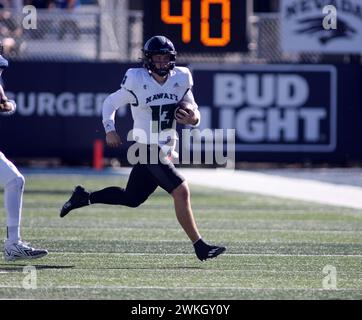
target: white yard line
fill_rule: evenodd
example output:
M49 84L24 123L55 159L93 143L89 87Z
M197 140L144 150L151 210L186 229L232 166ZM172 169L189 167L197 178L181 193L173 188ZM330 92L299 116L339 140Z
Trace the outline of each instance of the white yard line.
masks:
M199 170L189 169L180 169L180 172L184 175L188 182L192 184L223 189L224 190L247 192L272 196L313 202L357 209L362 209L362 188L353 186L327 183L326 182L289 178L242 170L235 171L224 169L203 169Z

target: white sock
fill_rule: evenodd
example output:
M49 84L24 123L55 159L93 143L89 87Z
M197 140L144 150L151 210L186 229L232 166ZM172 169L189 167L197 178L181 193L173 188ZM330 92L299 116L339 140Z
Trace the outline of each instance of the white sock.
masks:
M20 224L21 220L22 200L23 193L24 187L24 177L17 177L9 182L9 183L5 185L4 192L4 201L5 209L7 216L7 227L8 239L15 242L20 240Z

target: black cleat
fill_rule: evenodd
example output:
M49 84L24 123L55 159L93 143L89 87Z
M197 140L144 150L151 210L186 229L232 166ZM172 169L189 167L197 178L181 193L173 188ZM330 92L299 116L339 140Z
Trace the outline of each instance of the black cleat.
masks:
M199 260L203 261L214 258L223 253L226 251L226 247L220 246L216 246L210 245L206 243L201 239L199 239L194 245L195 253Z
M64 217L66 215L72 210L89 205L90 204L89 199L89 192L88 192L81 186L77 186L74 190L71 197L70 198L63 206L60 213L60 217Z

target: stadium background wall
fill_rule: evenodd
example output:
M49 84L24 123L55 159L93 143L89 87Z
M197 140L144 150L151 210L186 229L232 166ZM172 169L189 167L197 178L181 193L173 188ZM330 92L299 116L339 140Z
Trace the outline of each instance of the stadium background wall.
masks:
M194 94L204 115L203 128L209 126L216 128L229 125L226 119L232 117L238 120L236 126L245 125L249 131L252 142L242 140L244 128L237 128L237 143L239 148L236 154L236 161L265 162L326 162L345 163L362 161L362 150L360 146L362 139L362 91L360 87L362 80L362 65L336 65L332 66L304 65L287 65L233 67L220 69L209 66L206 72L202 66L191 66L195 80ZM120 82L125 71L135 64L99 63L73 63L35 62L13 62L3 77L5 88L9 97L17 101L18 109L14 117L0 117L0 148L12 159L35 159L58 158L68 163L91 163L93 143L95 139L104 139L104 133L101 121L101 106L105 96L119 88ZM328 110L318 120L311 122L312 126L300 125L294 133L288 124L282 121L281 130L267 129L268 118L266 110L278 110L277 118L283 119L287 114L282 105L272 104L279 100L276 96L271 104L259 106L260 113L258 120L252 111L249 119L242 113L246 110L257 110L258 106L248 103L247 92L255 92L254 96L262 95L263 85L272 86L269 90L277 92L279 83L284 75L302 79L309 87L309 95L302 106L297 106L301 111L304 107L318 109L325 104L332 108L332 98L336 98L334 120L330 121L330 114ZM132 127L132 120L128 108L119 111L117 127L124 142L121 150L105 149L105 157L116 157L126 161L126 150L129 144L126 140L127 133ZM231 73L233 78L241 79L245 91L242 104L232 106L229 113L225 111L229 106L222 106L223 91L234 85L222 80ZM301 133L313 129L313 124L319 123L321 130L318 138L309 133L310 140L317 147L308 149ZM274 132L271 137L254 138L253 129L258 127L263 132ZM331 84L330 73L322 73L326 70L334 70L335 86ZM293 96L295 89L290 87L288 95ZM220 83L226 85L226 88L216 89ZM247 89L247 83L255 88ZM220 91L217 98L216 90ZM234 124L229 122L231 128Z

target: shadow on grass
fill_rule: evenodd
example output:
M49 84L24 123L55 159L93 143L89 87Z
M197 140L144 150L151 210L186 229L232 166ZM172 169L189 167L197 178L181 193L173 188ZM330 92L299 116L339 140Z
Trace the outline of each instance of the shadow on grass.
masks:
M39 194L56 195L71 195L73 189L65 190L55 190L37 189L29 189L24 192L26 194L35 194L35 195Z
M0 272L4 271L13 272L23 272L24 268L24 267L31 266L35 267L37 269L70 269L76 267L74 266L69 266L49 265L41 265L21 264L12 264L8 263L10 264L0 264Z
M98 268L100 271L100 269L105 270L180 270L185 269L200 270L204 270L204 268L200 267L185 266L167 267L168 266L161 267L135 267L129 266L131 267L118 267L102 268Z

